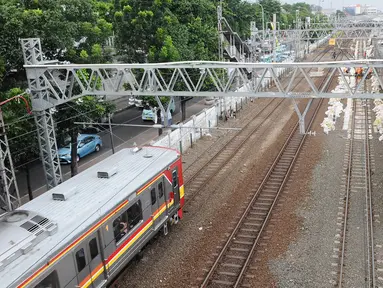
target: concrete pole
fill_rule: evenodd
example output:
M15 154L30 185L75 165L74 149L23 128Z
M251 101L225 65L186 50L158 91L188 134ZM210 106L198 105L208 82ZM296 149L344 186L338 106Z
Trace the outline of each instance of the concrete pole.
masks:
M276 14L273 14L273 62L276 62Z
M112 150L112 154L115 154L115 149L113 136L113 132L111 122L111 116L109 112L108 117L108 122L109 128L110 138Z

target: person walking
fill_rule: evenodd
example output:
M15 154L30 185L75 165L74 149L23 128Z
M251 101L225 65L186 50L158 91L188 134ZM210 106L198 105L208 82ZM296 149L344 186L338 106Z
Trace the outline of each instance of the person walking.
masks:
M169 110L167 114L168 122L167 124L164 124L164 115L161 109L161 119L162 125L166 125L164 126L170 125L168 126L172 125L172 116L170 110Z
M371 68L366 72L367 74L365 79L364 88L364 93L372 93L372 70Z

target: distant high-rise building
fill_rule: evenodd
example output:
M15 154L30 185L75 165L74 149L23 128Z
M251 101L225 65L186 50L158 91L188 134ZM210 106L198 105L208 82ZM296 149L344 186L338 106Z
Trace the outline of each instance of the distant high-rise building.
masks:
M357 5L352 5L343 7L343 12L349 15L354 16L362 14L372 15L378 13L378 9L377 8L373 6L365 5L361 6L360 4L355 4Z
M343 12L349 15L354 16L359 15L363 12L361 12L361 7L358 3L357 5L352 5L343 7Z

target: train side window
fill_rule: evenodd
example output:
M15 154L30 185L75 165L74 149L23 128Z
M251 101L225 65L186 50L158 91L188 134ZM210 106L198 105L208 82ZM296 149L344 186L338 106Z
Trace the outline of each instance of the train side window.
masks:
M178 185L178 175L177 170L174 170L172 174L172 179L173 187L177 187Z
M128 220L129 226L129 230L130 230L136 226L142 219L142 214L141 201L139 200L127 210Z
M151 191L151 205L154 205L156 202L156 195L155 188L152 188Z
M80 272L85 268L86 264L85 252L83 248L82 248L76 252L76 258L77 268L78 272Z
M59 288L58 278L57 273L56 271L53 271L44 279L38 284L33 288L48 288L46 287L53 288Z
M163 184L161 181L158 185L158 190L159 196L157 196L161 199L162 198L164 194Z
M118 242L133 228L144 218L142 218L142 214L141 201L139 200L135 203L118 217L113 222L114 235L117 244L120 244Z
M116 242L119 242L121 238L122 238L127 234L129 230L128 223L128 216L126 211L119 216L119 217L114 220L113 225L114 235Z
M99 253L98 249L97 240L98 239L94 238L89 242L89 248L91 259L92 260L96 257L97 257Z

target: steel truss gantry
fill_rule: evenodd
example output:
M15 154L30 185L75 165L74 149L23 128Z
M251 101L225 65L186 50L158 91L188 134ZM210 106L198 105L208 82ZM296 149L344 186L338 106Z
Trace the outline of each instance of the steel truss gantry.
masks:
M38 111L44 111L49 108L86 95L95 95L126 96L130 95L139 96L177 96L200 97L268 97L291 98L381 98L380 94L363 94L361 81L356 87L347 86L345 92L335 94L331 93L329 85L332 76L338 75L344 79L349 79L353 76L344 72L342 68L347 67L361 67L372 70L379 83L383 87L382 60L355 60L353 61L322 62L278 63L243 63L199 61L151 64L99 64L25 65L28 77L32 77L30 81L37 81L41 86L31 85L33 110ZM300 91L294 88L294 84L303 81L307 84L308 91ZM275 91L265 91L265 82L266 78L275 85ZM240 78L241 85L249 89L236 90L235 79ZM282 70L291 72L286 79L278 77ZM255 71L255 76L248 78L249 71ZM86 74L90 75L88 82L81 75ZM325 79L324 70L330 75ZM36 93L36 89L45 93ZM120 88L125 86L125 90Z
M383 35L380 35L383 27L383 22L369 21L361 21L357 22L344 19L344 20L336 22L318 22L320 23L311 22L310 24L306 23L302 23L298 29L284 30L276 30L276 35L278 39L292 40L299 39L303 41L308 40L315 40L322 39L326 37L334 37L338 39L379 39L383 39ZM263 32L264 35L264 39L272 39L274 34L272 30L267 30Z
M3 118L2 112L0 107L0 184L1 182L0 191L0 215L6 211L11 211L20 206L20 199L19 192L17 184L10 151Z
M32 100L32 108L35 116L35 120L37 127L40 150L42 160L48 189L55 187L62 182L62 177L59 159L53 119L51 109L56 105L51 97L50 86L51 88L50 81L36 71L27 70L27 77ZM44 61L44 56L41 47L40 38L29 38L20 40L23 52L25 65L43 65L58 62L56 61Z
M51 108L86 95L135 96L156 96L157 101L159 96L224 97L230 96L235 97L245 96L250 97L315 98L376 98L382 96L378 94L362 94L361 83L355 87L347 86L346 92L334 94L329 90L331 76L338 75L345 80L353 76L344 73L342 67L363 67L367 69L371 68L379 83L383 87L382 72L383 64L382 60L306 63L241 63L219 62L187 62L148 64L52 64L44 61L39 39L22 39L22 43L25 61L25 67L32 99L32 109L36 116L41 154L49 188L53 187L62 181L53 120L50 112ZM300 91L294 83L306 81L307 91ZM297 115L303 118L307 109ZM270 90L266 91L266 85L275 87ZM238 90L238 82L243 88Z
M284 30L276 30L276 37L279 39L290 40L294 39L309 40L315 40L322 39L326 37L333 37L337 39L343 40L350 39L383 39L383 35L380 35L380 31L382 31L382 28L351 28L348 27L344 28L317 28L319 29L311 28L304 29ZM273 39L273 31L269 30L265 32L265 39Z

